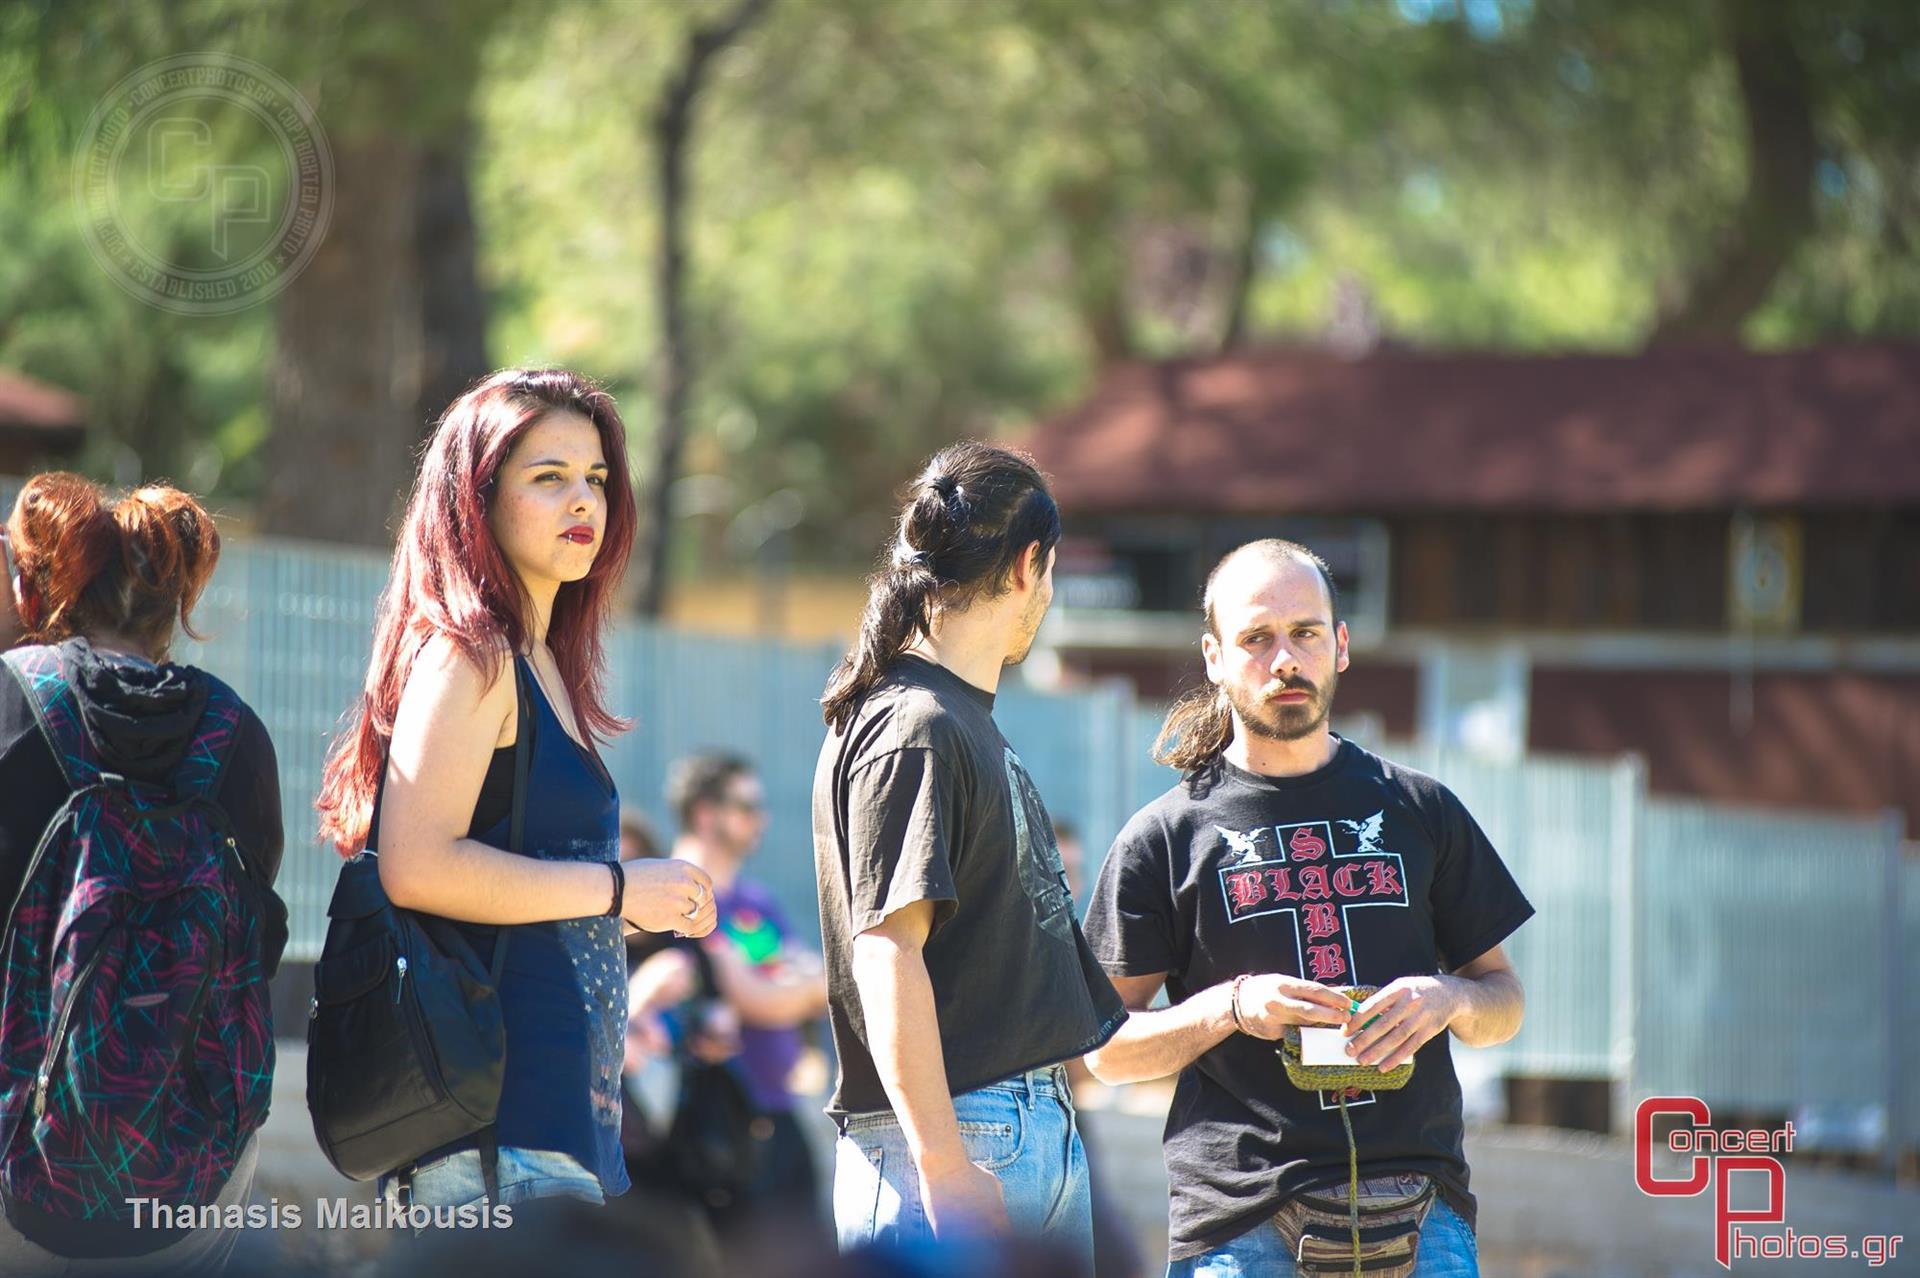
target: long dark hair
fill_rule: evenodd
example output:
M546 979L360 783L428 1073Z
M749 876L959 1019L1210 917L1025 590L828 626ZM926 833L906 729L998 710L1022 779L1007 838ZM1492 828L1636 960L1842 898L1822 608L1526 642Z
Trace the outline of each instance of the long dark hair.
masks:
M868 581L869 593L858 640L832 673L822 700L825 722L840 731L895 657L917 637L930 633L934 607L955 608L1004 592L1013 569L1028 547L1037 543L1042 564L1061 536L1060 513L1042 474L1028 454L968 440L934 454L907 492L894 537Z
M1152 748L1152 758L1161 764L1190 774L1210 767L1220 758L1233 736L1233 711L1224 689L1205 682L1183 696L1171 707ZM1207 576L1202 602L1204 620L1208 633L1220 639L1215 609L1215 583L1225 570L1241 557L1259 556L1275 564L1290 560L1305 562L1317 570L1328 596L1331 623L1339 622L1338 594L1328 566L1318 554L1298 543L1274 537L1246 543L1227 553Z

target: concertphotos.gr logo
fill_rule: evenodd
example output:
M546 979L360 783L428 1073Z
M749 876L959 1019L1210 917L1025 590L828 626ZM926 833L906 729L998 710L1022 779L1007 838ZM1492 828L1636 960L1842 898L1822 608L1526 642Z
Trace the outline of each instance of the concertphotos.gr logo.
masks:
M233 312L266 300L285 288L309 262L326 232L333 208L332 156L313 109L285 80L259 63L226 54L188 53L148 63L122 79L101 99L80 133L74 159L73 195L85 242L96 261L123 290L155 306L183 314L209 315Z
M1790 1121L1780 1128L1718 1130L1710 1126L1711 1113L1704 1101L1694 1097L1658 1096L1645 1099L1636 1107L1634 1125L1634 1165L1637 1188L1651 1197L1692 1197L1714 1188L1713 1238L1715 1262L1730 1271L1733 1259L1855 1259L1877 1268L1896 1258L1903 1235L1872 1234L1853 1239L1846 1235L1802 1234L1788 1228L1782 1233L1751 1234L1740 1227L1745 1224L1785 1224L1785 1179L1783 1163L1773 1154L1792 1152L1795 1129ZM1688 1120L1668 1133L1662 1147L1674 1153L1691 1155L1686 1177L1657 1177L1653 1170L1654 1122L1661 1117ZM1731 1206L1731 1181L1738 1171L1765 1177L1767 1204L1764 1208L1736 1209Z

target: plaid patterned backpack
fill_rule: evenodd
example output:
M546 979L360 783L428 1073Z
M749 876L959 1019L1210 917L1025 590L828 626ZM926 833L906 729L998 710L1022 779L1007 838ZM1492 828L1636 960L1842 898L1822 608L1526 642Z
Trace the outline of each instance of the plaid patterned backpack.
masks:
M275 1060L263 943L269 911L284 909L275 895L253 887L226 816L213 799L245 709L235 693L215 678L191 744L168 786L104 772L55 647L8 651L4 662L24 691L72 792L41 835L0 933L0 1201L12 1226L34 1242L69 1258L148 1254L183 1236L153 1227L152 1211L136 1229L133 1200L157 1200L172 1206L211 1204L226 1184L246 1141L266 1119Z

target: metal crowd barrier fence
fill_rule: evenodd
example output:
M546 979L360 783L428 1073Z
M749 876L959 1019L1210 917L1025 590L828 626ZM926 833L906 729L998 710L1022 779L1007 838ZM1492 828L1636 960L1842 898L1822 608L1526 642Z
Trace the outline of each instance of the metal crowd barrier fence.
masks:
M1920 1013L1920 865L1903 861L1898 819L1783 812L1650 797L1638 762L1538 758L1498 763L1418 743L1393 743L1381 752L1446 781L1474 813L1540 912L1508 945L1528 989L1528 1016L1520 1035L1494 1052L1510 1073L1613 1080L1622 1113L1641 1095L1673 1090L1745 1112L1794 1115L1813 1144L1883 1150L1920 1145L1920 1071L1901 1067ZM292 911L291 960L316 956L338 858L316 844L312 804L330 734L361 688L385 557L366 552L270 540L230 539L196 621L206 641L181 643L177 656L226 677L261 714L275 742L288 836L280 888ZM808 805L823 730L817 700L836 648L698 635L627 622L610 643L612 704L637 724L606 751L624 800L646 811L665 838L673 832L662 791L668 763L692 749L726 748L749 754L764 775L773 821L752 871L774 890L802 934L817 936ZM1081 830L1092 877L1109 843L1133 811L1177 780L1147 757L1161 714L1117 686L1054 694L1022 687L1016 676L1002 691L995 714L1054 812Z

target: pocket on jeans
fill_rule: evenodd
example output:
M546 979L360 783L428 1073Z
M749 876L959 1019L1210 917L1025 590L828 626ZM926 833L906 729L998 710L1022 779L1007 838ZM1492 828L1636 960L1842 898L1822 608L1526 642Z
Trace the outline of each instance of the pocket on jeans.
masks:
M843 1135L837 1143L834 1189L834 1212L838 1231L843 1245L857 1245L872 1240L878 1233L881 1223L881 1199L884 1189L884 1147L877 1144L862 1144Z
M1013 1121L987 1120L962 1120L957 1124L968 1159L988 1171L997 1171L1011 1165L1020 1156L1024 1142L1024 1123Z

